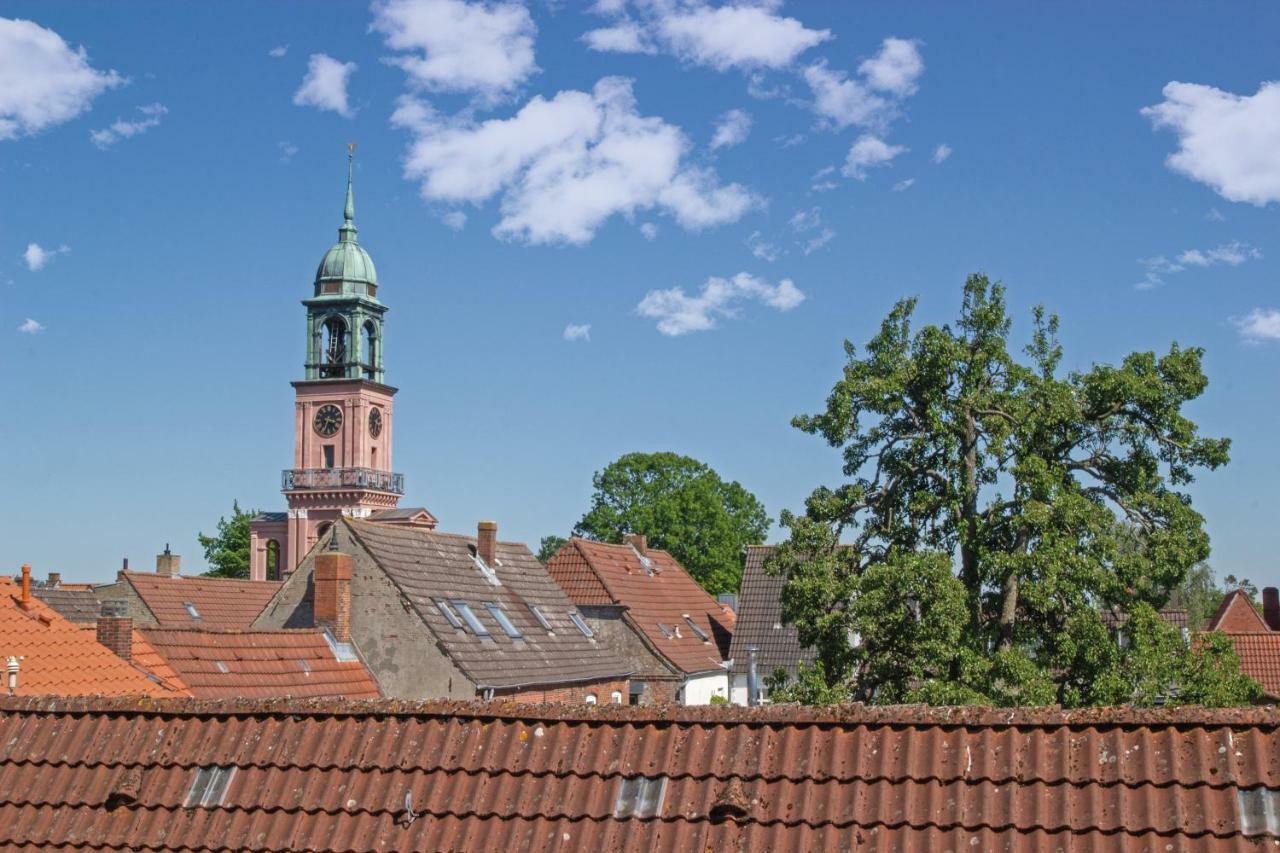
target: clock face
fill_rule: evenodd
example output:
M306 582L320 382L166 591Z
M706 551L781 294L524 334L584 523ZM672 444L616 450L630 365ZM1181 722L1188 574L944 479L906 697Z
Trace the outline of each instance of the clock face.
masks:
M342 414L339 408L333 405L325 405L318 410L314 418L313 427L318 434L325 437L333 436L342 425Z
M375 438L379 437L382 430L383 420L381 410L377 408L372 408L369 413L368 420L368 426L370 435Z

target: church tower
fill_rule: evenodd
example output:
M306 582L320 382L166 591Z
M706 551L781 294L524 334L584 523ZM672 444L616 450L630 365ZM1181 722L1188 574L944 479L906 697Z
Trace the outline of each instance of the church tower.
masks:
M326 252L316 272L313 295L302 302L306 309L306 357L303 379L291 382L295 391L295 445L293 467L283 470L281 488L288 505L287 513L263 513L251 523L251 577L258 580L277 579L292 571L332 522L342 515L365 518L395 509L403 493L403 476L392 471L393 399L397 389L385 384L383 345L385 306L379 299L377 275L370 255L358 244L354 215L352 160L354 146L349 146L348 175L343 219L337 242Z

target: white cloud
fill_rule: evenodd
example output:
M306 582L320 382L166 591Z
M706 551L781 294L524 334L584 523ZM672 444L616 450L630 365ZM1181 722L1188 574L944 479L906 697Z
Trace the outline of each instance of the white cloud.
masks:
M658 236L659 228L656 224L647 222L639 225L639 230L646 240L652 241Z
M771 263L779 257L780 251L774 243L766 240L760 231L755 231L746 239L746 244L755 258Z
M403 53L388 61L404 70L415 88L436 91L472 93L493 101L512 91L539 70L535 62L534 42L538 30L527 8L516 2L463 2L459 0L383 0L373 5L374 17L371 29L382 34L388 47Z
M420 181L422 198L433 201L478 203L499 195L501 218L494 230L496 236L531 243L586 243L612 215L655 209L669 214L683 227L693 230L733 221L761 202L757 196L738 184L721 185L713 171L684 165L684 156L691 147L681 129L658 118L639 115L630 80L610 76L599 81L591 92L563 90L549 100L537 95L510 118L476 122L468 117L445 121L426 104L404 97L392 120L416 135L405 161L405 177Z
M653 53L659 48L685 61L724 70L780 69L789 66L803 52L831 38L831 31L808 29L797 19L774 14L775 2L735 3L714 7L700 0L676 4L665 0L641 0L634 6L640 20L628 17L623 3L597 3L594 9L597 13L620 17L609 27L590 31L582 38L595 50Z
M813 207L807 210L798 210L788 221L788 225L797 232L811 230L821 225L822 219L820 207Z
M824 60L813 64L804 69L803 75L814 96L813 110L821 116L829 120L839 129L853 125L865 126L881 124L891 107L890 102L876 94L865 84L855 79L848 78L845 72L830 69Z
M828 228L824 228L817 234L807 240L802 247L803 254L807 256L828 244L835 237L835 232Z
M915 93L918 79L924 72L924 63L918 49L918 41L890 37L884 39L881 50L873 57L863 62L859 67L859 73L863 75L871 88L889 93L898 97L907 97Z
M347 88L350 75L358 68L354 62L343 63L323 53L310 55L307 74L293 98L293 104L300 106L311 106L321 110L333 111L344 117L351 117L353 113L349 106Z
M820 207L813 207L806 210L799 210L787 221L790 228L799 235L803 235L796 244L803 254L807 256L827 245L836 236L834 231L829 228L823 227L822 213Z
M1263 205L1280 200L1280 82L1264 82L1253 96L1241 96L1206 85L1170 81L1163 89L1164 101L1141 111L1158 128L1171 128L1178 137L1179 149L1165 159L1170 169L1209 186L1227 200Z
M1263 257L1261 251L1250 245L1237 240L1211 249L1187 249L1180 253L1172 260L1163 255L1140 259L1139 263L1144 269L1144 276L1134 287L1140 290L1148 290L1163 285L1167 275L1179 273L1190 267L1209 267L1221 264L1232 266L1238 266L1249 260L1259 260Z
M746 140L752 125L752 119L750 115L741 109L733 109L724 113L717 125L709 147L713 150L723 147L729 147L736 146Z
M1208 210L1205 215L1205 219L1209 221L1220 222L1225 221L1225 216L1215 207Z
M268 56L275 58L282 58L287 54L289 47L288 43L274 47L268 51Z
M69 252L69 247L64 244L55 249L47 249L33 242L28 244L23 256L25 263L30 271L40 271L59 255Z
M46 326L31 318L27 318L16 328L19 332L27 334L35 334L44 330Z
M300 150L298 146L286 141L278 142L278 148L281 154L280 159L281 163L290 163L292 159Z
M905 191L913 186L915 182L915 178L909 178L897 182L892 187L892 192L901 192Z
M590 334L591 324L571 324L566 325L563 334L563 339L567 341L590 341Z
M592 30L583 34L582 39L590 49L601 52L638 53L651 54L656 52L644 29L634 21L625 19L612 26Z
M904 146L890 145L875 136L864 134L855 141L848 154L842 174L860 180L865 180L867 169L888 164L897 156L907 150Z
M744 301L756 301L780 311L788 311L799 305L806 297L790 279L782 279L776 286L742 271L730 279L710 277L696 296L688 296L681 287L650 291L637 306L637 312L644 317L657 320L657 329L663 335L674 336L715 328L718 319L736 317L741 312L737 305Z
M456 231L460 231L464 228L468 218L466 212L454 210L444 214L441 218L442 222L448 227Z
M940 164L948 159L952 153L952 149L947 143L942 143L936 147L931 158L934 164Z
M55 32L28 20L0 18L0 141L32 134L69 121L88 109L94 99L105 90L122 84L127 81L115 71L100 71L91 67L83 47L74 50Z
M163 116L168 112L167 108L158 103L137 107L138 112L142 114L142 118L129 121L118 119L108 127L90 132L91 141L97 146L104 149L123 139L127 139L144 133L149 129L159 125Z
M831 179L836 170L836 166L825 166L813 175L811 189L814 192L825 192L836 188L839 185Z
M1243 318L1233 318L1233 322L1244 340L1249 343L1257 343L1280 340L1280 310L1256 308Z

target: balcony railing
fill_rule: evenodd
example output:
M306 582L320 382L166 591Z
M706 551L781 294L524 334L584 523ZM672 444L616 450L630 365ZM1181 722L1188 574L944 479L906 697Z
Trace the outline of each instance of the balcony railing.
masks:
M404 493L404 474L382 471L369 468L312 468L310 469L287 469L282 472L282 491L290 491L312 489L363 488L393 493L399 495Z

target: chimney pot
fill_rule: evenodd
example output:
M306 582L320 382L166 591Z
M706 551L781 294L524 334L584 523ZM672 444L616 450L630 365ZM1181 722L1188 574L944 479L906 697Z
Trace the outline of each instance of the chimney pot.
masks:
M31 594L30 590L31 578L31 567L27 564L23 564L21 568L21 597L20 606L24 609L31 609Z
M129 562L127 557L122 558L122 566L121 571L125 572L129 571Z
M128 614L128 603L122 599L109 599L102 602L100 608L100 615L96 623L96 636L98 642L126 661L132 661L132 619Z
M1280 632L1280 591L1275 587L1265 587L1262 592L1264 621L1271 630Z
M325 550L315 556L313 579L313 615L315 627L327 627L337 643L351 643L351 588L353 561L351 554Z
M646 555L647 551L647 538L644 534L631 533L624 535L624 542L632 547L641 555Z
M496 521L487 520L478 522L477 531L477 553L486 565L491 568L495 568L497 525Z
M49 588L55 588L59 586L61 581L61 577L60 572L50 572L46 584Z

